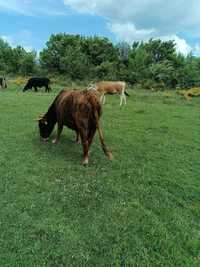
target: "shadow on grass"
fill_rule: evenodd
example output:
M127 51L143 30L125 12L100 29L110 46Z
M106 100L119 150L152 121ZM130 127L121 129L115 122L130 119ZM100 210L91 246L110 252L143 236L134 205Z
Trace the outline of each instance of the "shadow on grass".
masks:
M150 127L146 128L146 131L150 132L159 133L157 134L162 133L165 134L163 133L167 134L169 131L169 127L165 126L160 126L162 127Z
M45 157L49 158L50 156L51 160L59 160L63 159L70 163L78 164L76 163L82 160L82 146L81 144L79 145L75 143L75 137L73 141L71 136L67 136L65 135L61 136L60 141L58 144L53 144L52 141L54 139L55 135L53 134L49 139L47 142L42 141L39 136L39 133L38 136L33 137L32 142L34 146L37 150L37 153L45 155Z
M136 110L135 113L140 114L145 114L147 112L144 110Z
M51 163L52 162L64 162L68 165L80 166L80 164L83 158L83 152L82 145L75 142L75 135L73 133L68 135L63 134L60 139L60 142L57 144L53 144L52 141L55 137L54 133L49 139L47 143L41 140L38 134L32 138L32 142L35 149L37 159L38 158L42 158L42 160L47 160ZM108 164L105 164L110 162L104 154L101 148L100 143L96 141L99 138L94 138L94 139L89 150L89 166L97 166L95 165L104 166Z

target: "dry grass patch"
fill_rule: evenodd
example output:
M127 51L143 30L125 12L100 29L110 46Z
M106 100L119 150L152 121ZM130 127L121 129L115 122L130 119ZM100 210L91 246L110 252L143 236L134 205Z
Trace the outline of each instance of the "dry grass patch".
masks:
M190 100L194 97L200 96L200 89L199 87L195 87L187 90L179 90L178 93L182 95L188 100Z

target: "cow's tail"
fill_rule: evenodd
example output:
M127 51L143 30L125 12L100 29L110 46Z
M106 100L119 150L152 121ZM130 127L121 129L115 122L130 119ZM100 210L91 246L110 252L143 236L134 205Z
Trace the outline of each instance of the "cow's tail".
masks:
M129 97L131 96L125 91L124 90L125 95Z
M129 98L130 96L126 90L126 82L123 82L123 91L124 95L128 96Z
M96 126L98 131L99 137L101 144L102 149L107 157L111 160L113 157L112 153L107 147L104 141L103 133L100 125L100 116L101 110L101 106L99 103L99 106L95 106L94 114L96 123Z

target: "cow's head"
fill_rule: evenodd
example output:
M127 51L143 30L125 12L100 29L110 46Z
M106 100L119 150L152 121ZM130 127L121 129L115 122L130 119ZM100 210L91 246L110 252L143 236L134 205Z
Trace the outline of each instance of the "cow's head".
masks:
M44 115L43 117L39 117L38 122L39 129L41 138L43 138L44 141L47 141L54 127L54 124L47 120L47 119Z

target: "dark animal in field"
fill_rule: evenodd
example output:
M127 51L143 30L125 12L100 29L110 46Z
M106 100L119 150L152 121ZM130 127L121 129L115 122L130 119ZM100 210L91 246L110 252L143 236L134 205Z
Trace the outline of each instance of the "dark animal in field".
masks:
M51 134L56 123L58 124L57 135L53 142L54 143L58 143L64 125L75 131L77 136L76 141L78 141L80 135L83 149L84 157L82 163L83 165L88 164L88 154L89 148L91 144L96 131L98 130L100 140L102 148L104 152L110 160L112 157L112 153L108 149L104 141L102 130L100 126L101 106L99 93L94 91L79 91L75 90L69 91L62 90L57 96L49 108L46 114L38 119L39 123L40 136L46 141Z
M35 92L39 91L38 90L37 88L45 87L45 92L47 92L51 91L51 87L49 86L50 82L50 79L45 77L32 77L34 78L30 78L24 88L23 91L24 92L30 89L34 88Z
M92 89L98 91L101 95L101 101L104 105L105 101L105 95L108 94L118 94L120 97L120 107L122 104L124 100L125 105L126 103L126 96L130 96L129 95L125 90L126 84L124 81L99 81L94 84L90 84L87 89L89 90Z
M3 88L7 88L6 78L4 77L0 77L0 87Z

